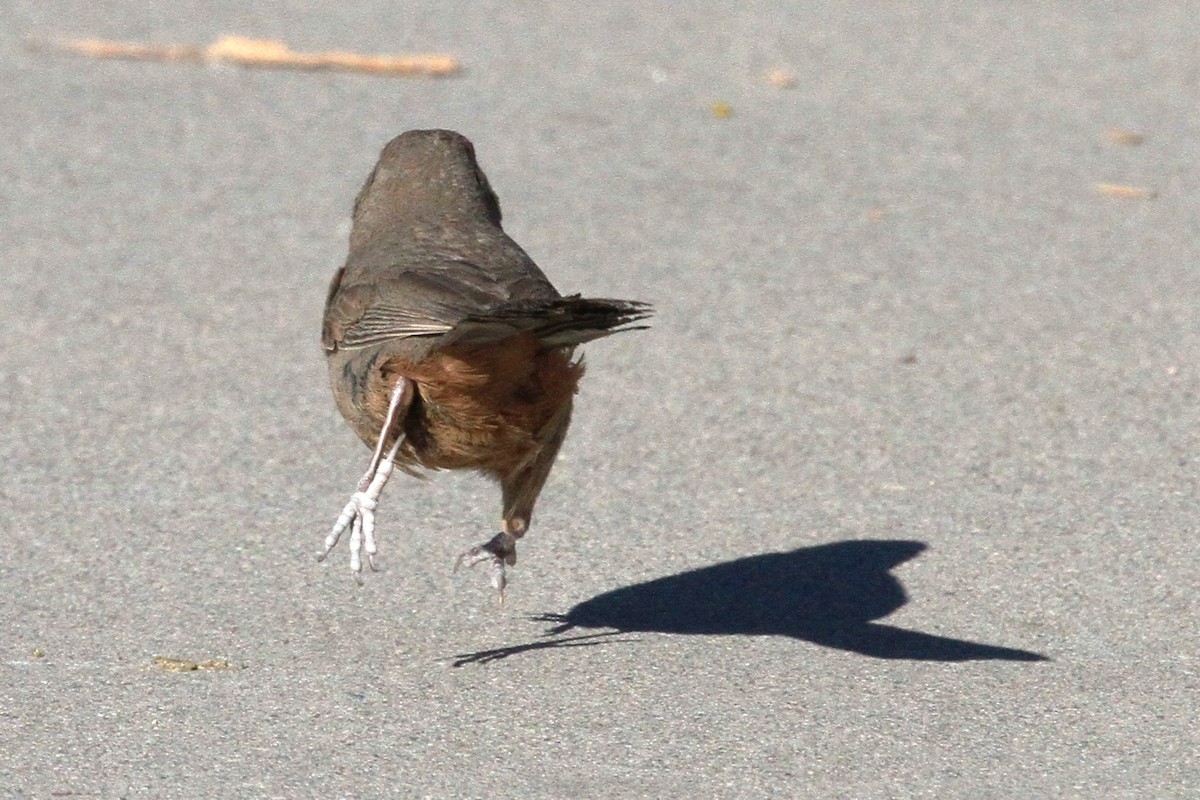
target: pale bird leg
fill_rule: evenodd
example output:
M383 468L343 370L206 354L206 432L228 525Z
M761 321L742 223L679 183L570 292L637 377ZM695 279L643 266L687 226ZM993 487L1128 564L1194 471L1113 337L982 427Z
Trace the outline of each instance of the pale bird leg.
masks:
M362 554L364 549L371 569L376 570L375 558L377 547L374 535L375 511L383 489L394 469L394 461L405 437L400 433L386 455L380 458L388 434L399 413L406 413L413 397L412 382L401 376L393 390L386 418L368 469L359 482L356 491L342 511L326 540L317 560L324 560L346 530L350 528L350 565L355 581L361 584Z

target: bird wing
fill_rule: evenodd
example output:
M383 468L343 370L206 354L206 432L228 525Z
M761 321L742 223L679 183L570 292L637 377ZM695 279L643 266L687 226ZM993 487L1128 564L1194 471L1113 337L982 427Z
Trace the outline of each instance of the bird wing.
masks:
M399 338L439 336L452 331L460 322L502 306L515 296L521 296L524 287L502 279L493 272L461 259L432 260L381 276L376 273L374 280L346 281L344 268L335 276L327 301L322 341L326 350L362 348Z

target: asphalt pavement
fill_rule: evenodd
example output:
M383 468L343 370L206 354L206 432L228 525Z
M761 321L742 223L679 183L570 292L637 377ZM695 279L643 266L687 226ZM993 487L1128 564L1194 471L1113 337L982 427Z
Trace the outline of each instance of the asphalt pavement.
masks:
M0 770L0 796L23 798L1194 797L1200 790L1199 544L1200 500L1200 4L1086 3L290 3L142 4L50 1L0 5ZM354 584L343 545L326 564L314 557L370 455L335 411L318 340L327 283L345 255L351 202L385 142L403 129L449 127L472 138L514 235L562 291L654 302L654 328L592 343L572 429L521 550L502 609L482 572L451 573L456 554L495 532L500 492L476 475L396 476L378 508L381 570ZM443 52L462 60L462 74L440 79L94 59L29 45L61 36L204 45L227 33L285 41L297 51Z

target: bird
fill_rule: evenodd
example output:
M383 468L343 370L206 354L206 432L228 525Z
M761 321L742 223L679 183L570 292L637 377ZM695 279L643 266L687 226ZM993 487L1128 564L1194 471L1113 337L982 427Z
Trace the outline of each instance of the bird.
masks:
M516 544L529 528L534 507L564 440L584 366L574 349L585 342L623 331L643 329L654 308L643 302L561 294L525 251L502 230L500 203L476 158L474 146L465 136L451 130L410 130L389 141L354 201L347 259L331 280L325 304L321 339L337 409L372 453L366 470L326 538L318 559L324 561L349 529L350 568L355 581L362 585L363 555L372 570L376 569L375 513L384 488L395 468L419 477L438 470L474 470L498 482L501 492L500 531L459 555L453 570L489 562L492 583L502 605L507 581L506 568L516 564Z

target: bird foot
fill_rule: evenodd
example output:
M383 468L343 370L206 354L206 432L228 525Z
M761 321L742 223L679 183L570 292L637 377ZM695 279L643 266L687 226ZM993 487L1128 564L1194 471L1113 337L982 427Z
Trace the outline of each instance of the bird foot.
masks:
M374 535L375 521L375 512L382 487L371 485L365 490L356 491L339 516L331 532L325 539L323 550L318 556L318 561L323 561L336 545L343 533L349 528L351 532L349 543L351 571L356 582L361 586L362 558L365 549L366 559L372 571L377 570L375 559L377 547Z
M471 567L484 561L491 561L491 583L496 588L500 605L504 603L504 591L507 584L505 565L511 566L516 564L516 539L511 533L501 532L485 543L472 547L460 555L456 561L454 571L458 572L462 567Z

